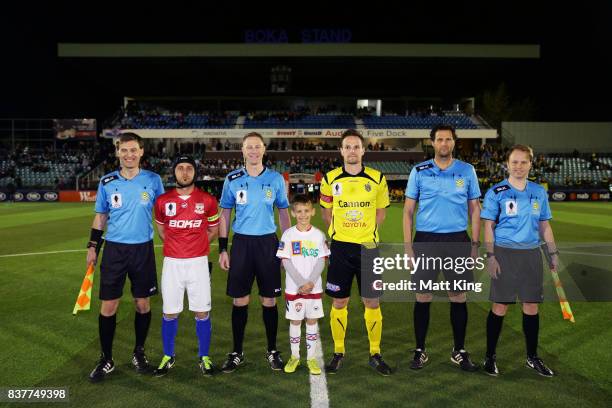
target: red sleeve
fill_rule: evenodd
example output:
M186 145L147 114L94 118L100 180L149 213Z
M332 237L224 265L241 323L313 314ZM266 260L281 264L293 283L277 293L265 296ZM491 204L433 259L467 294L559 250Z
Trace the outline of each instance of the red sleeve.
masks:
M156 223L161 224L165 224L165 218L164 216L162 199L161 197L156 200L154 208L155 212L154 217Z
M219 224L220 219L220 215L219 213L217 200L211 195L207 194L208 201L207 210L207 214L206 212L208 224L210 226L215 226Z

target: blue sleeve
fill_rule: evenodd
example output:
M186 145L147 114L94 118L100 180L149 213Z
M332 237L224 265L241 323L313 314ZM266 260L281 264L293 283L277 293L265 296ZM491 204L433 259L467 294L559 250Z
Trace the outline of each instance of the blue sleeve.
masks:
M105 189L104 188L103 183L100 181L98 188L96 197L95 212L98 213L107 213L109 212L109 208Z
M156 174L155 196L155 199L165 193L165 188L164 190L163 182L160 176Z
M479 187L479 183L475 170L473 166L471 166L471 171L469 183L468 199L471 200L477 199L481 197L481 192Z
M284 178L280 174L277 179L278 180L277 185L275 202L275 206L280 209L288 208L289 206L285 184Z
M418 173L415 166L411 170L407 184L405 195L407 197L414 200L418 200L419 196L418 177Z
M496 195L492 188L486 193L483 204L483 208L481 212L481 219L485 219L495 221L497 222L498 217L500 213L499 203L496 198Z
M542 204L539 221L544 221L552 219L552 214L550 208L548 199L548 195L546 191L545 191L541 194L543 195Z
M228 178L226 178L224 182L222 193L219 205L222 208L230 209L235 207L235 198L231 191L230 186L230 182Z

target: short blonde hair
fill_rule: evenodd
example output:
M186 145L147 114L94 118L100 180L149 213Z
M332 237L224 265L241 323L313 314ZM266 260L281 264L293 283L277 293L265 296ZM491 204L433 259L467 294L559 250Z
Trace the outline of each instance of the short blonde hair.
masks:
M250 132L243 137L243 145L247 138L254 137L256 137L260 139L263 145L264 144L265 146L265 143L264 139L262 135L256 132Z
M528 154L529 158L529 161L532 162L534 157L533 150L531 147L524 145L520 144L516 144L511 147L508 151L506 155L506 162L508 162L511 154L515 151L521 151Z

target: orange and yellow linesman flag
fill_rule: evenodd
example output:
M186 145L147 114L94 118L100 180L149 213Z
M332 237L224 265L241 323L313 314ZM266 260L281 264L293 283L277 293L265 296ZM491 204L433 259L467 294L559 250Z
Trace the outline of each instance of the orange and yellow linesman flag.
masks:
M573 323L575 323L574 316L568 301L567 300L566 295L559 277L557 271L551 271L552 276L556 291L559 298L561 310L563 315L563 320L568 320Z
M558 296L563 317L564 320L568 320L573 323L576 323L570 306L557 271L553 271L552 268L550 271L552 276L554 285ZM540 247L547 261L550 269L552 266L552 259L547 247L547 243L543 243Z
M73 311L73 315L76 315L79 311L86 310L90 310L91 300L91 296L94 280L95 265L92 263L90 263L87 269L82 283L80 289Z

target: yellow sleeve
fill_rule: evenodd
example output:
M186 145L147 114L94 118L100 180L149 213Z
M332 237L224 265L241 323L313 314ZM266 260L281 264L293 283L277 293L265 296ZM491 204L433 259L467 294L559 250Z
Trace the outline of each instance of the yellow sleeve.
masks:
M324 177L321 182L320 191L320 203L321 207L326 208L333 208L333 199L331 186L327 183L327 177Z
M381 180L378 186L378 190L376 207L377 209L386 208L390 205L389 197L389 193L386 179L384 175L381 175Z

